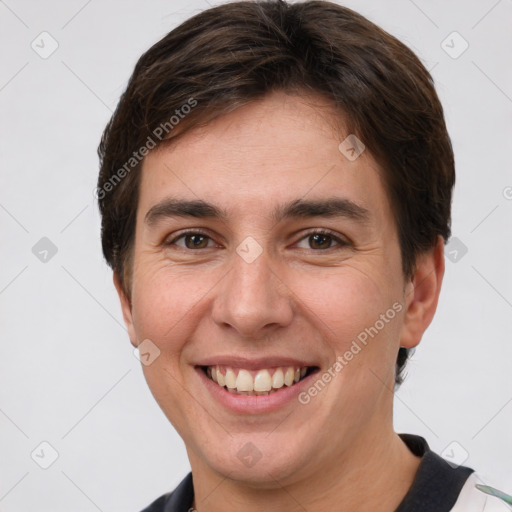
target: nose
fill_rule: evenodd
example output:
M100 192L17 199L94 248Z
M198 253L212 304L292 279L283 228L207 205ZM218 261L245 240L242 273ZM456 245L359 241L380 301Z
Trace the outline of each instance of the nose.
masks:
M213 320L223 329L230 328L236 332L237 337L249 338L255 340L264 338L273 332L290 324L293 313L292 303L293 295L282 274L280 275L278 262L270 260L268 251L264 250L255 260L245 259L238 252L233 253L230 270L221 282L212 309Z

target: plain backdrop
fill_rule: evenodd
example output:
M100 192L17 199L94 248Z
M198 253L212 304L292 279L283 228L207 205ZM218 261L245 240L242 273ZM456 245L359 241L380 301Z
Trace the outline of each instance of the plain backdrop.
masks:
M184 445L151 396L125 330L110 271L101 256L98 208L92 193L99 173L96 145L140 54L186 18L210 6L207 1L111 0L7 0L0 3L0 229L0 511L7 512L38 510L43 512L138 511L160 495L174 488L190 469ZM423 435L436 452L476 469L489 482L512 493L512 61L512 1L354 0L339 2L362 13L410 46L432 72L445 112L456 156L457 181L453 204L453 240L448 244L445 281L436 317L409 364L407 378L396 396L395 430Z

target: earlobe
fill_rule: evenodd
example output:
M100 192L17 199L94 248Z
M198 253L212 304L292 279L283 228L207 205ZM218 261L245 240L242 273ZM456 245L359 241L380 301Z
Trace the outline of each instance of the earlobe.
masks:
M411 348L418 345L425 331L433 319L437 306L445 269L444 254L444 239L439 235L436 246L429 251L418 256L415 274L406 288L405 300L406 304L404 323L402 330L400 342L400 347Z
M135 347L139 346L138 345L137 339L133 322L132 307L131 303L124 290L121 283L118 273L114 271L113 276L113 282L119 297L123 316L123 319L127 329L131 343Z

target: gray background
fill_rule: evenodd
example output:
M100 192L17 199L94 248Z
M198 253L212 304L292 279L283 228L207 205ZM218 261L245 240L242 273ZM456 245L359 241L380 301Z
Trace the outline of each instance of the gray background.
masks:
M209 6L207 1L77 0L62 1L8 0L0 3L1 72L0 79L0 223L1 229L0 260L0 511L138 511L161 494L173 488L189 470L185 447L153 400L128 340L110 271L102 260L99 235L99 216L93 193L99 167L95 147L140 54L183 20ZM409 375L396 397L395 430L423 435L435 451L477 469L487 481L512 493L512 230L512 138L512 0L452 1L397 0L381 2L367 0L342 2L370 18L413 48L434 76L445 111L456 155L457 179L453 207L453 234L456 239L448 247L447 271L437 315L409 365ZM39 55L52 49L53 40L59 45L47 59ZM54 254L42 238L47 237L58 251Z

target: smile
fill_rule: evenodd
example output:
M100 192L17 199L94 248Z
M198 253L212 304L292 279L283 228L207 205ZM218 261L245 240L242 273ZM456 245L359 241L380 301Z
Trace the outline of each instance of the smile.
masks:
M309 375L317 367L308 367L288 366L273 368L266 368L258 370L251 370L218 365L214 366L201 367L207 376L219 386L234 394L253 396L261 396L273 394L286 387L291 387Z

